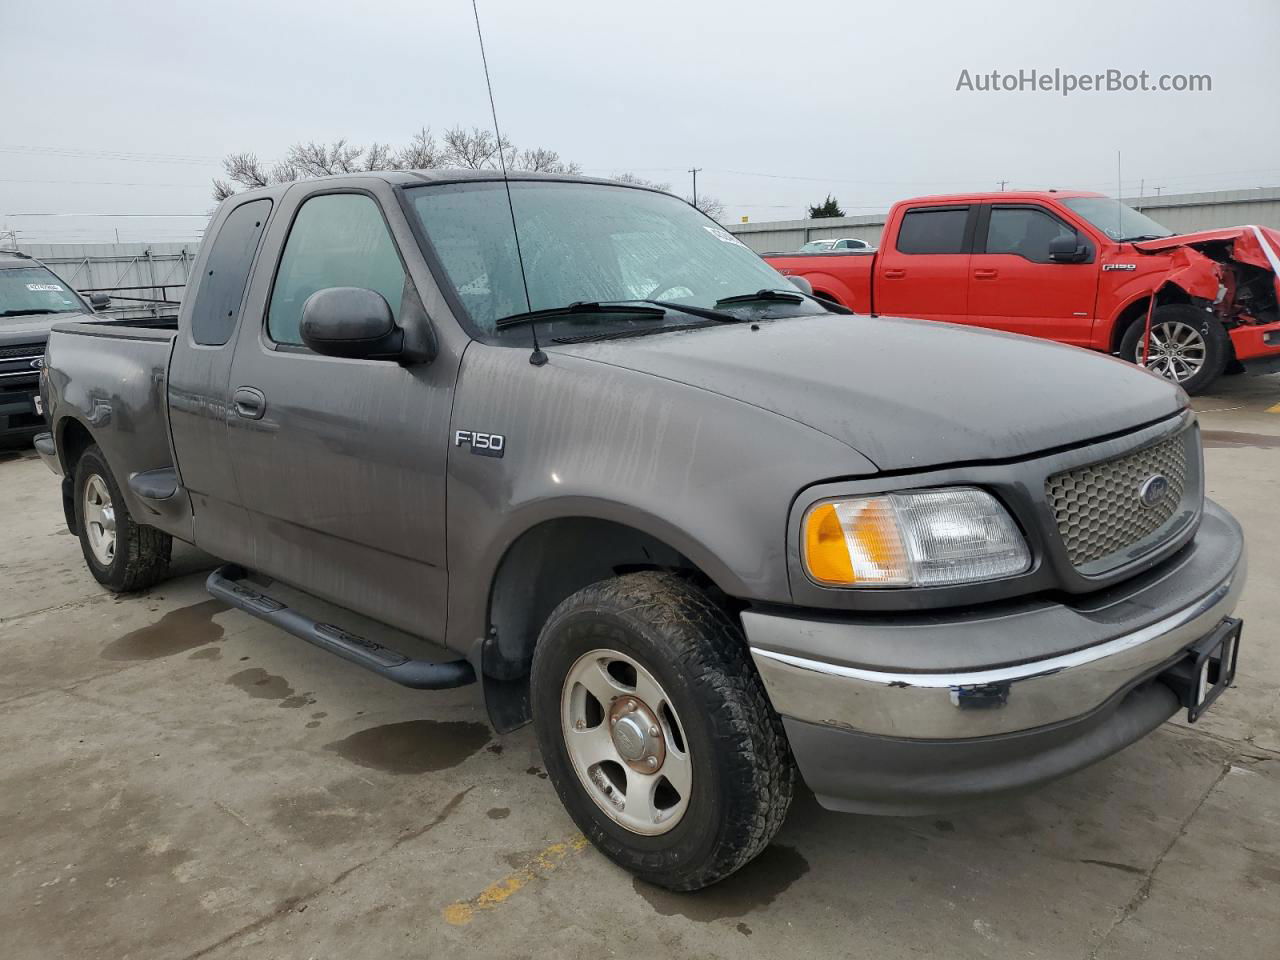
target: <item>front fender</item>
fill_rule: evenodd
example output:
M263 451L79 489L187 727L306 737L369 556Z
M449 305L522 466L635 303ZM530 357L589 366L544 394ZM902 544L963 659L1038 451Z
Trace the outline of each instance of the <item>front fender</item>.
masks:
M454 404L451 437L461 430L504 436L503 456L475 455L469 446L450 446L448 465L449 646L466 651L486 632L490 584L508 548L526 531L549 520L583 517L613 522L645 533L688 558L728 595L752 601L790 602L786 560L786 526L793 497L818 478L874 474L874 465L850 447L807 426L752 405L677 382L553 350L545 367L531 367L525 350L474 344L465 355Z

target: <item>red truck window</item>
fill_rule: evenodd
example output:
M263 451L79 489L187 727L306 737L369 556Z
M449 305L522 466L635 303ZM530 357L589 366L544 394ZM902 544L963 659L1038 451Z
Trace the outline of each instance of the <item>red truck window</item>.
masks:
M1051 241L1060 236L1076 237L1075 230L1044 211L1028 207L1012 208L993 207L990 213L985 250L986 254L1007 254L1016 255L1035 263L1050 263L1049 248Z
M958 254L966 252L965 231L969 213L967 205L953 207L909 210L904 215L897 239L897 251L904 254Z

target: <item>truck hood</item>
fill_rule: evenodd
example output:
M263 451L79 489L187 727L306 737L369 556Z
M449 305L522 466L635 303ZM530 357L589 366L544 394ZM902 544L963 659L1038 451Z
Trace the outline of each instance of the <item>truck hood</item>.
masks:
M0 346L41 342L47 339L49 332L54 324L67 322L82 321L87 317L82 312L74 313L42 314L24 316L0 317Z
M928 321L881 317L825 315L761 322L757 331L744 324L553 348L561 352L650 374L728 396L806 425L849 445L882 470L907 470L963 462L1015 458L1127 431L1172 415L1188 403L1181 388L1106 355L1025 337Z

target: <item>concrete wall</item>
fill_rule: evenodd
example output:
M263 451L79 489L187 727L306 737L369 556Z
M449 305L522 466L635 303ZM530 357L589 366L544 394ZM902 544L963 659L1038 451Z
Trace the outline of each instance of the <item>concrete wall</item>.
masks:
M1280 229L1280 187L1129 198L1124 201L1141 210L1176 233L1246 224L1257 224ZM751 248L760 253L794 251L809 240L833 237L856 237L878 244L885 220L885 214L867 216L730 224L725 227Z

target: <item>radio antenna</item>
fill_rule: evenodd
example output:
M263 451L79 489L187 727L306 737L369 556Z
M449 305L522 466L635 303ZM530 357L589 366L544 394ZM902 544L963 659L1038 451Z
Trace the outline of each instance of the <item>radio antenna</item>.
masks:
M503 181L506 193L527 310L532 313L532 308L520 243L516 218L505 160L505 145L500 132L481 28L477 0L472 0L473 9L492 117ZM538 339L536 323L530 322L533 344L533 351L529 359L530 365L539 366L547 364L547 355L541 350Z

